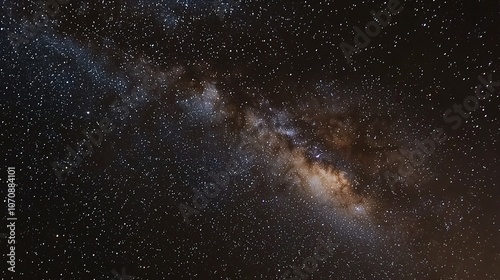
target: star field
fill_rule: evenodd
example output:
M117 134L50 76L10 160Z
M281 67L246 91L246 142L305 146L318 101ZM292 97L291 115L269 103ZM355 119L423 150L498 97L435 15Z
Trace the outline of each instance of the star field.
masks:
M499 26L500 3L493 1L359 1L352 3L333 1L192 0L30 1L4 1L1 17L0 70L3 176L7 179L7 167L16 167L16 189L15 272L8 270L9 238L0 238L4 258L3 279L500 279L498 214L500 153L499 98L500 87ZM3 207L8 208L6 184Z

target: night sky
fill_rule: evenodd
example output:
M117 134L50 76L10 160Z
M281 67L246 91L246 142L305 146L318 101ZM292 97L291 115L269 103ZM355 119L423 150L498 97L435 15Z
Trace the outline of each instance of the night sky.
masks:
M92 1L65 0L19 1L2 1L0 52L2 180L2 279L419 279L500 279L499 185L500 181L500 4L497 0L445 1L221 0L126 0ZM9 236L8 167L15 167L15 271L8 270Z

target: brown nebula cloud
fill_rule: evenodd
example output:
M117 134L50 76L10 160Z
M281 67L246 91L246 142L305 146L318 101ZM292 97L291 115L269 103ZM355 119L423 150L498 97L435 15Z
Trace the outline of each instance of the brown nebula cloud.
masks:
M337 209L341 209L346 214L361 217L368 216L374 203L371 199L355 192L353 188L353 183L346 171L324 163L318 160L310 159L305 148L300 146L296 146L290 143L289 139L275 130L256 110L248 109L245 113L245 124L242 129L249 138L251 138L248 142L252 143L253 149L256 154L262 158L268 172L285 180L285 184L294 185L290 189L295 190L294 195L299 195L310 200L314 203L331 207Z

